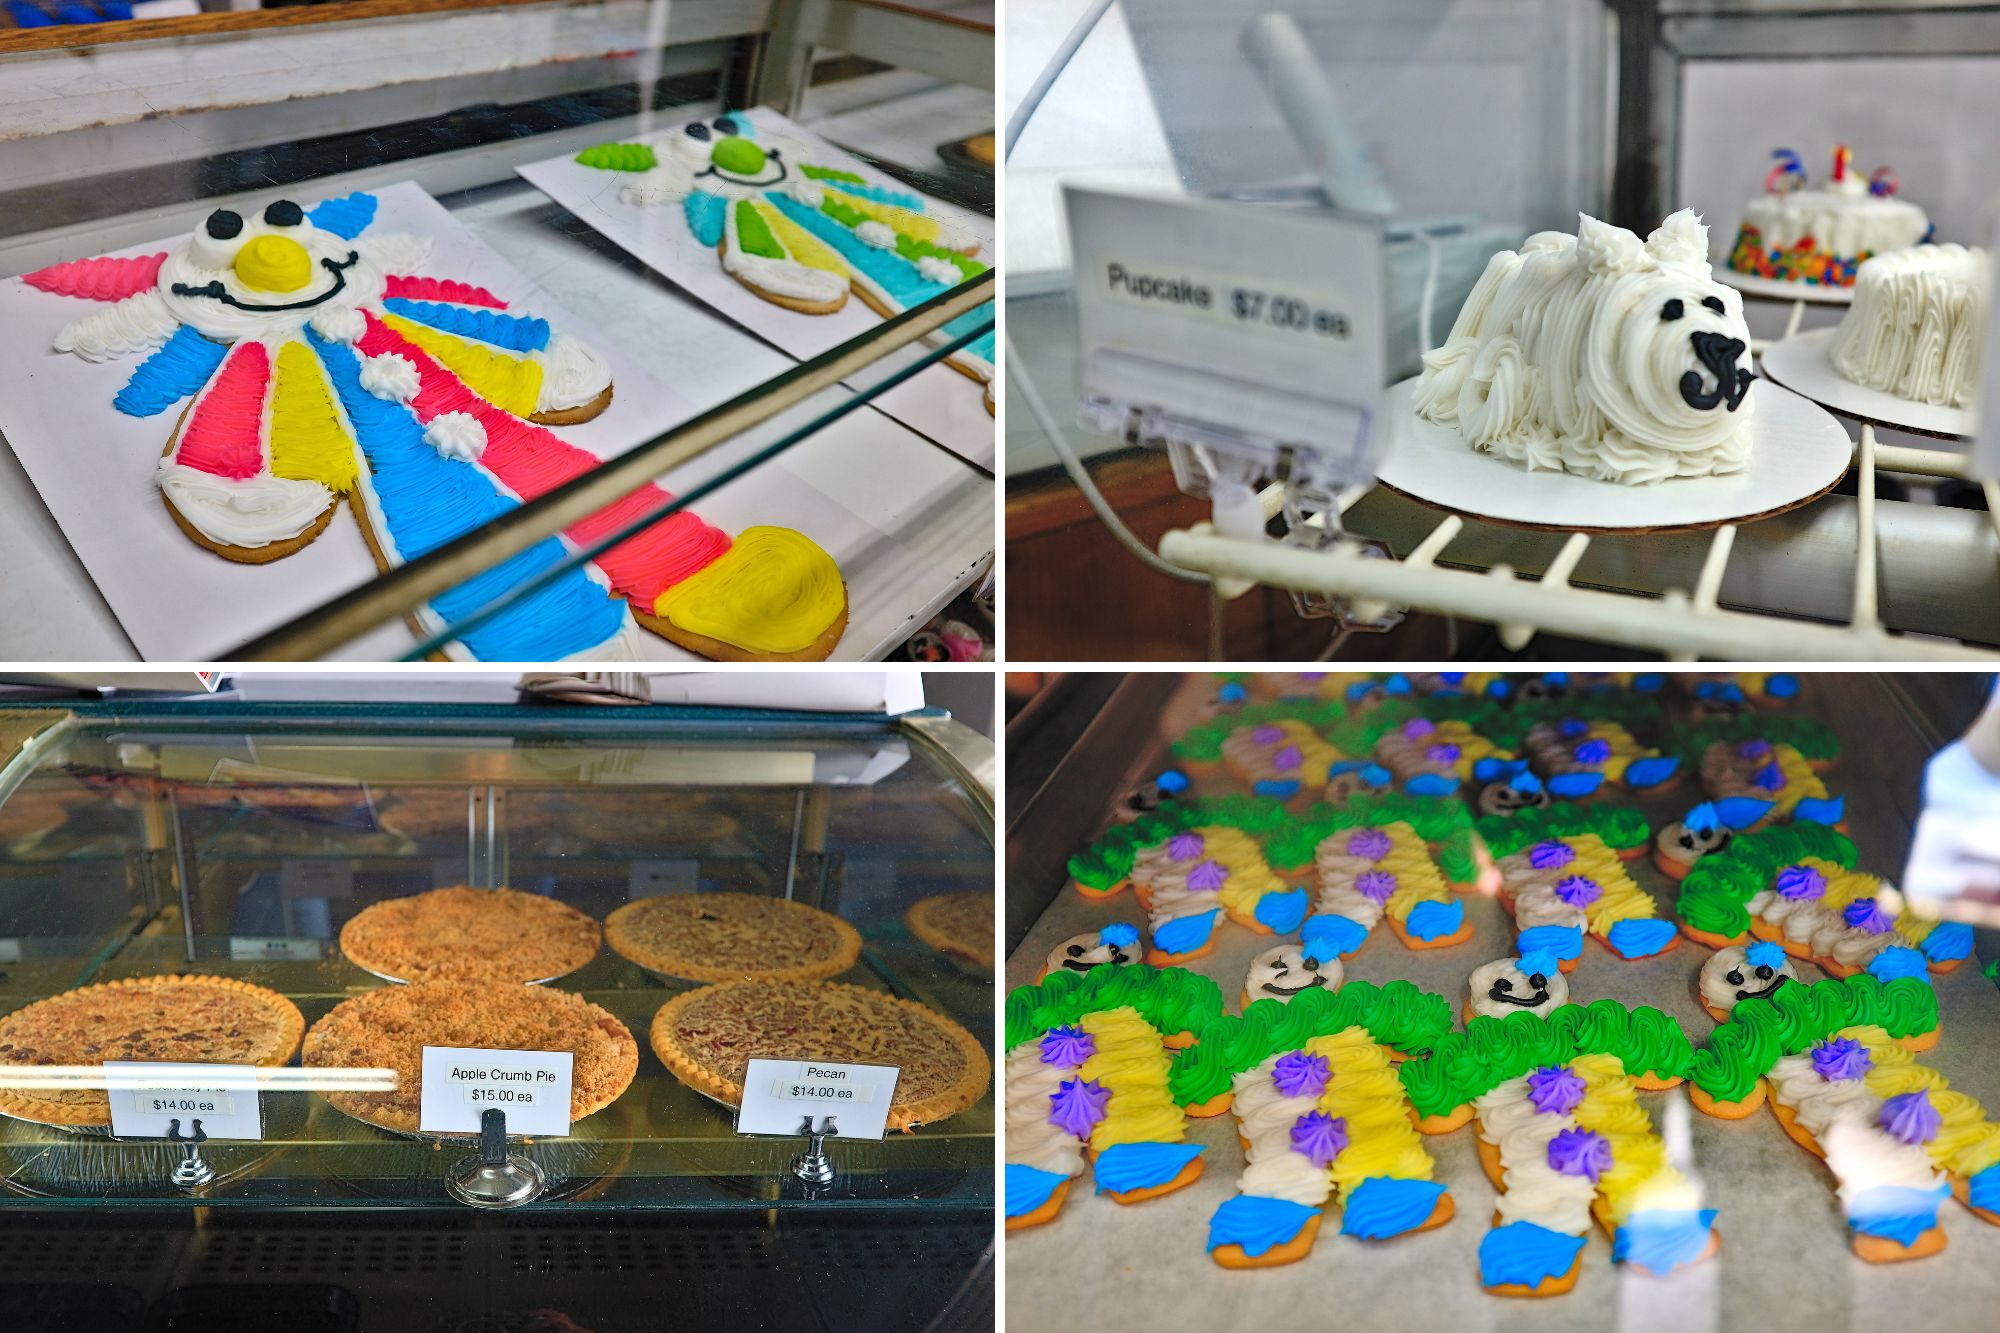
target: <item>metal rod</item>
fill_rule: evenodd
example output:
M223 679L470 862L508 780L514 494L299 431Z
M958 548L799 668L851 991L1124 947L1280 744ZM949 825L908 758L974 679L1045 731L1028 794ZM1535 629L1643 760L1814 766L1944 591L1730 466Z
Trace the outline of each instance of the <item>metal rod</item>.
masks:
M1716 609L1720 590L1737 530L1734 524L1726 524L1716 530L1695 586L1692 602L1696 610L1707 611Z
M1589 545L1589 535L1580 532L1571 534L1560 551L1547 567L1540 582L1543 586L1556 587L1565 586ZM1502 643L1511 651L1522 651L1532 639L1537 628L1533 622L1510 622L1498 626ZM1507 569L1507 575L1511 579L1513 570Z
M1863 422L1860 429L1859 454L1859 478L1857 490L1857 524L1856 567L1852 622L1857 628L1872 628L1879 625L1876 567L1875 492L1875 437L1872 423Z

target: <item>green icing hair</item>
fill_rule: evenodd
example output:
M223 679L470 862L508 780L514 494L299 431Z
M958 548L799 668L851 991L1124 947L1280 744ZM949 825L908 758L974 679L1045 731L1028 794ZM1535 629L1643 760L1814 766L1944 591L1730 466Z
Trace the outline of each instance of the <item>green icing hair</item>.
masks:
M1636 735L1655 729L1661 717L1659 700L1649 696L1627 693L1594 693L1584 697L1564 699L1519 700L1501 716L1505 721L1496 722L1495 729L1484 733L1498 744L1517 751L1534 725L1557 722L1569 718L1618 723Z
M1651 830L1642 812L1625 806L1558 802L1539 809L1524 809L1512 816L1491 816L1479 819L1474 828L1496 858L1505 857L1544 840L1593 833L1616 851L1645 846L1651 839Z
M1072 878L1078 883L1096 890L1107 889L1129 875L1137 853L1143 848L1154 846L1187 829L1204 826L1231 826L1261 840L1290 825L1293 817L1274 798L1233 795L1228 797L1163 802L1153 811L1127 824L1114 824L1067 863Z
M740 247L745 253L776 260L785 259L785 254L752 202L746 199L735 203L737 238Z
M1453 1014L1447 1001L1404 980L1393 980L1381 986L1353 980L1334 992L1318 989L1302 992L1285 1005L1274 999L1255 1000L1240 1017L1222 1016L1197 1033L1197 1044L1178 1054L1169 1075L1170 1090L1181 1105L1193 1105L1226 1092L1235 1076L1275 1054L1299 1049L1315 1038L1359 1026L1375 1041L1407 1053L1420 1055L1448 1036Z
M1417 717L1435 722L1459 721L1504 748L1512 748L1514 741L1500 741L1494 732L1511 732L1504 707L1499 701L1481 697L1452 695L1426 697L1421 699L1393 698L1354 716L1327 733L1330 742L1351 756L1367 756L1383 736Z
M1602 999L1587 1005L1562 1005L1545 1019L1524 1011L1497 1018L1476 1015L1461 1033L1447 1033L1423 1060L1406 1061L1399 1072L1419 1116L1447 1115L1501 1084L1540 1066L1563 1063L1585 1053L1616 1056L1630 1075L1684 1076L1696 1055L1685 1033L1670 1015L1650 1007L1628 1010L1614 1000Z
M853 172L832 168L810 165L802 165L799 170L810 179L832 181L860 185L868 184L864 178Z
M644 144L609 143L588 147L577 154L575 160L580 164L588 167L629 172L645 172L657 167L657 159L653 149Z
M1679 917L1695 929L1733 938L1749 928L1750 920L1746 905L1756 894L1771 887L1778 871L1807 857L1828 861L1850 870L1856 865L1857 852L1851 840L1826 825L1801 822L1736 836L1725 851L1704 856L1696 862L1683 881L1676 906Z
M1676 738L1680 751L1696 765L1705 751L1716 742L1737 742L1760 739L1776 744L1789 744L1808 760L1834 760L1841 754L1840 742L1832 730L1817 719L1776 716L1768 714L1748 714L1736 717L1712 719L1689 727Z
M1120 966L1104 964L1082 974L1066 971L1056 972L1037 985L1017 988L1008 994L1005 1007L1005 1047L1008 1051L1057 1027L1073 1024L1085 1014L1129 1006L1165 1036L1187 1031L1200 1034L1222 1015L1222 995L1215 981L1179 967L1156 968L1143 964Z
M1326 838L1343 830L1406 822L1426 841L1440 846L1436 859L1450 881L1468 884L1477 874L1472 837L1472 814L1460 799L1445 797L1417 797L1397 793L1361 794L1354 796L1339 806L1317 803L1302 816L1290 819L1266 838L1266 853L1275 868L1297 868L1312 864L1319 844Z
M1297 720L1321 733L1338 724L1346 717L1346 709L1337 701L1315 700L1290 700L1250 705L1216 717L1193 728L1172 746L1173 753L1182 759L1213 763L1221 758L1223 741L1237 730L1269 722Z
M1896 1039L1934 1031L1938 1022L1937 996L1927 981L1906 976L1883 983L1864 972L1842 979L1829 979L1808 985L1796 982L1781 987L1765 1001L1739 1003L1701 1051L1696 1052L1688 1072L1694 1083L1716 1101L1742 1101L1781 1057L1799 1054L1843 1028L1867 1025L1879 1026Z

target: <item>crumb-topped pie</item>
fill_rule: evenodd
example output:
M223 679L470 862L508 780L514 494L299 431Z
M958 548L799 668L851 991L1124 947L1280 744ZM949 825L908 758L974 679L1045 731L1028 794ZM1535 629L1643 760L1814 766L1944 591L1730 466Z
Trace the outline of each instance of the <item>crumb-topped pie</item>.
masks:
M612 913L605 923L606 941L615 952L648 970L695 981L778 980L812 980L838 975L858 961L861 942L857 931L836 916L794 902L758 895L723 892L661 895L632 902Z
M855 986L814 982L742 982L700 987L666 1003L649 1029L652 1048L669 1070L683 1082L732 1106L739 1105L748 1059L792 1059L897 1066L900 1071L888 1119L890 1129L907 1129L941 1120L969 1107L983 1095L991 1078L990 1060L974 1036L958 1024L918 1004Z
M340 947L349 960L365 970L396 981L461 980L525 983L548 980L577 970L598 954L602 933L599 923L587 914L553 899L507 889L452 887L376 903L354 916L341 930Z
M229 978L189 975L127 979L89 986L31 1004L0 1019L0 1065L92 1065L110 1061L153 1061L279 1066L289 1063L306 1025L298 1008L279 993ZM43 1123L67 1126L104 1127L111 1123L109 1097L102 1088L0 1089L0 1113Z
M638 1048L628 1029L610 1013L576 995L551 988L487 982L435 981L379 988L337 1004L305 1034L302 1064L320 1068L392 1068L398 1082L393 1092L326 1092L326 1100L342 1113L380 1127L412 1134L419 1131L422 1051L425 1046L534 1051L567 1051L573 1053L571 1121L581 1120L611 1104L628 1088L636 1073Z
M917 901L905 914L905 921L912 933L932 948L957 960L989 968L994 965L995 896L990 893L964 892L930 896Z

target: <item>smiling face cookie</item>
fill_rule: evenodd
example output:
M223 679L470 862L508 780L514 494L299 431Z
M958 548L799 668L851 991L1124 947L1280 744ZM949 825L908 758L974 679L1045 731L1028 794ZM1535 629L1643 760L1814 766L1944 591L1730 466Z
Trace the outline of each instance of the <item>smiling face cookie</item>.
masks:
M1269 997L1286 1004L1295 996L1311 989L1337 990L1343 980L1344 970L1338 958L1329 958L1323 961L1312 957L1298 943L1288 943L1263 952L1253 960L1246 978L1244 990L1245 1005Z
M1467 1014L1502 1018L1523 1009L1544 1017L1569 999L1568 984L1552 956L1532 954L1524 958L1501 959L1484 965L1474 971L1468 981Z
M1125 923L1114 923L1097 932L1078 935L1065 940L1046 959L1043 977L1062 971L1085 973L1100 965L1127 966L1141 961L1143 953L1137 928Z
M1767 999L1786 984L1799 979L1789 957L1780 946L1763 941L1745 946L1732 945L1719 950L1707 960L1700 973L1699 986L1703 1007L1719 1021L1727 1018L1737 1004L1742 1001Z

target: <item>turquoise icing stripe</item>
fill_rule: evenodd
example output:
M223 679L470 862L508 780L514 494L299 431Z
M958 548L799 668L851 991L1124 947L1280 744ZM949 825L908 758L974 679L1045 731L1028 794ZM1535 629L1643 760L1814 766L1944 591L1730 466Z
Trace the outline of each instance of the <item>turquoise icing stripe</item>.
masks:
M1931 1189L1903 1186L1879 1186L1861 1192L1848 1206L1848 1223L1855 1231L1891 1240L1903 1246L1911 1245L1922 1233L1937 1225L1937 1211L1949 1193L1949 1186L1941 1184Z
M1059 1173L1034 1168L1023 1164L1007 1163L1005 1167L1004 1196L1007 1217L1016 1217L1030 1213L1043 1206L1067 1177Z
M1584 1236L1571 1236L1525 1221L1518 1221L1490 1230L1480 1243L1479 1260L1482 1284L1488 1287L1517 1286L1533 1288L1545 1280L1567 1274L1575 1265L1585 1241Z
M1925 955L1915 949L1893 946L1884 949L1868 964L1867 972L1877 980L1884 983L1903 977L1913 977L1929 983L1929 971Z
M1754 824L1765 816L1773 807L1774 803L1750 797L1728 797L1712 803L1718 819L1730 829L1744 829Z
M356 192L343 197L325 200L307 211L307 216L315 227L350 240L358 236L373 221L378 205L376 197L367 193Z
M176 402L195 393L216 373L229 348L206 339L189 326L182 324L168 341L139 364L114 399L114 405L121 413L142 418L157 415Z
M396 297L383 300L384 307L397 314L435 329L516 351L526 352L542 350L550 340L550 327L546 320L529 316L512 316L491 309L464 307Z
M1446 1187L1442 1182L1384 1177L1372 1177L1363 1180L1342 1202L1342 1234L1368 1239L1386 1239L1418 1229L1432 1216Z
M502 495L475 466L443 456L423 440L423 425L406 405L376 398L360 387L358 356L347 347L325 341L308 329L305 333L333 383L367 461L374 490L395 545L405 559L414 559L519 505ZM549 661L591 649L613 638L624 625L623 605L577 568L526 597L464 637L464 645L476 658L492 661ZM486 605L509 588L543 572L564 558L565 549L553 536L431 600L430 606L448 622L455 622Z
M924 279L915 264L893 251L869 245L844 226L817 209L807 207L781 193L767 192L764 198L795 222L831 246L853 267L867 276L885 291L900 309L911 308L948 290L947 286Z
M687 224L697 240L704 246L711 248L721 243L725 230L728 201L719 195L701 191L689 193L683 204Z
M2000 1212L2000 1163L1987 1167L1969 1177L1967 1199L1971 1206L1994 1212Z
M1097 1154L1093 1168L1094 1178L1099 1192L1123 1193L1163 1185L1175 1178L1186 1166L1205 1150L1202 1144L1151 1142L1114 1144Z
M1414 776L1405 783L1405 790L1409 795L1432 797L1442 797L1449 796L1457 790L1460 784L1456 776L1426 773Z
M819 183L828 188L856 197L866 198L884 204L904 208L921 214L925 211L926 201L916 194L868 184L858 184L846 181L826 180Z
M1368 938L1369 930L1353 919L1329 913L1312 916L1305 920L1301 928L1302 941L1313 958L1323 960L1353 952Z
M1970 926L1960 923L1948 922L1938 924L1926 935L1921 944L1922 953L1933 962L1947 962L1967 958L1972 951L1973 937Z
M1158 927L1154 933L1154 947L1162 952L1173 954L1186 954L1207 944L1220 909L1213 909L1206 912L1176 918Z
M1254 795L1288 799L1297 794L1301 785L1298 779L1283 779L1281 780L1259 780L1253 784Z
M1657 954L1673 941L1677 927L1670 921L1654 918L1650 919L1627 919L1614 923L1607 936L1607 942L1612 949L1626 959L1642 958Z
M1716 1210L1651 1209L1633 1213L1614 1233L1612 1245L1613 1262L1629 1262L1656 1275L1662 1275L1699 1258L1708 1246Z
M1420 940L1427 941L1449 935L1459 929L1463 921L1463 904L1457 901L1444 902L1432 900L1418 903L1411 910L1404 924L1408 932Z
M1207 1247L1210 1252L1224 1245L1237 1244L1248 1257L1260 1257L1274 1247L1291 1242L1311 1218L1319 1215L1319 1209L1289 1200L1253 1195L1239 1195L1223 1202L1211 1217Z
M1547 779L1546 785L1552 795L1567 799L1573 799L1594 792L1602 783L1602 774L1592 773L1569 773L1559 774Z
M1254 912L1254 918L1277 934L1288 935L1298 930L1309 908L1309 895L1303 887L1285 892L1268 894L1259 901Z
M1550 953L1559 960L1575 959L1581 955L1583 930L1576 926L1542 925L1523 930L1517 938L1517 952L1523 955L1538 951Z
M993 319L993 307L991 303L987 303L966 314L946 323L942 328L948 339L955 338ZM968 344L960 351L965 355L976 356L990 363L994 362L995 332L991 330Z
M1670 779L1678 769L1679 759L1673 756L1657 756L1637 759L1631 762L1625 770L1624 779L1627 785L1636 788L1644 788L1656 786Z

